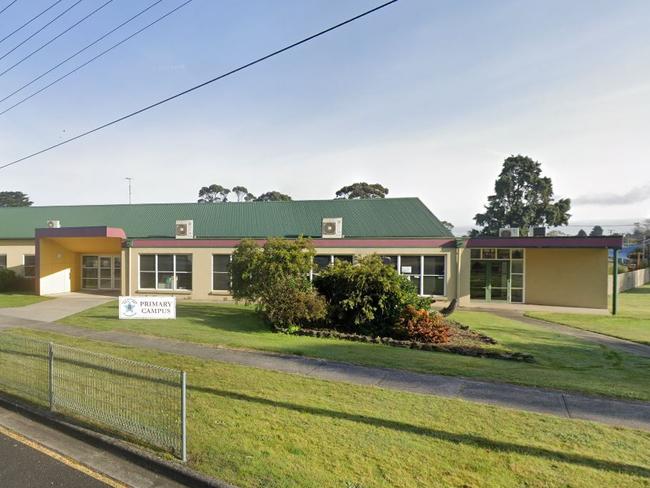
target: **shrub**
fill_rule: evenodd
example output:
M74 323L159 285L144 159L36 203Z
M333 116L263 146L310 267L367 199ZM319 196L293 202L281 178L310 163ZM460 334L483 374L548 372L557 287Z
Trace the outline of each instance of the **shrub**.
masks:
M323 319L326 315L326 303L324 298L312 289L304 290L294 287L283 287L278 290L268 289L268 296L265 292L260 301L260 306L266 318L274 325L281 328L301 327L305 325L314 323Z
M231 265L233 298L257 303L258 308L271 323L279 327L299 327L324 318L326 306L324 299L315 292L309 280L309 276L315 251L310 241L303 238L293 240L270 238L262 248L253 240L243 240L234 252Z
M400 331L407 339L415 341L439 344L449 342L450 328L443 316L437 312L432 313L424 309L418 309L411 305L407 305L404 310L400 323Z
M0 292L4 292L15 291L20 287L20 279L13 270L5 269L0 269Z
M384 264L378 256L373 255L359 258L356 264L338 262L322 271L314 281L316 288L325 298L329 308L328 319L331 324L341 330L375 336L395 336L405 307L410 304L419 309L428 309L431 303L430 299L419 297L414 286L407 277L398 274L395 269Z

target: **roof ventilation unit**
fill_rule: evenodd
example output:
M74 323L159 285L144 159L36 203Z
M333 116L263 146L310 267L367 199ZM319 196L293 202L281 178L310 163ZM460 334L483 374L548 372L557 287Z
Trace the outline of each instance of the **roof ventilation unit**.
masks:
M519 237L520 235L520 229L517 227L510 227L506 228L503 228L499 229L499 237L506 238L515 237Z
M322 218L322 238L343 238L342 228L343 218Z
M50 228L60 228L61 226L61 224L59 220L48 220L47 223L47 227Z
M546 227L534 227L533 230L533 237L546 237Z
M176 239L194 239L193 228L193 220L176 220L176 228L175 235Z

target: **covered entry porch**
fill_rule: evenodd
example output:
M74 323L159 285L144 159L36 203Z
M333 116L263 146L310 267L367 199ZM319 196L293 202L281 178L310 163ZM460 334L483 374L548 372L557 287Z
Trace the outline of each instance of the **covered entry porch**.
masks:
M601 237L516 237L506 238L486 237L470 238L465 242L464 277L464 291L461 295L461 306L493 308L498 307L523 308L532 306L563 307L608 310L608 249L620 249L623 237L617 236Z
M126 238L124 231L118 228L102 227L69 227L65 228L36 229L36 292L41 295L48 295L75 292L116 293L122 289L123 244Z

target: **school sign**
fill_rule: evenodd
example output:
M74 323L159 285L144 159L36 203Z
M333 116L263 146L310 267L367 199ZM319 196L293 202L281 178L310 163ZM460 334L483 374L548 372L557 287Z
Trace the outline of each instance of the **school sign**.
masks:
M137 296L137 297L128 296L119 296L119 319L176 319L176 297Z

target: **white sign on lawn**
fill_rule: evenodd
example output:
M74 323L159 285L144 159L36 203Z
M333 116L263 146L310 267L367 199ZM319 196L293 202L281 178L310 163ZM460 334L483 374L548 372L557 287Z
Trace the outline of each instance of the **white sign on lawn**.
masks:
M176 319L176 297L160 297L140 296L136 297L126 296L119 296L119 319Z

